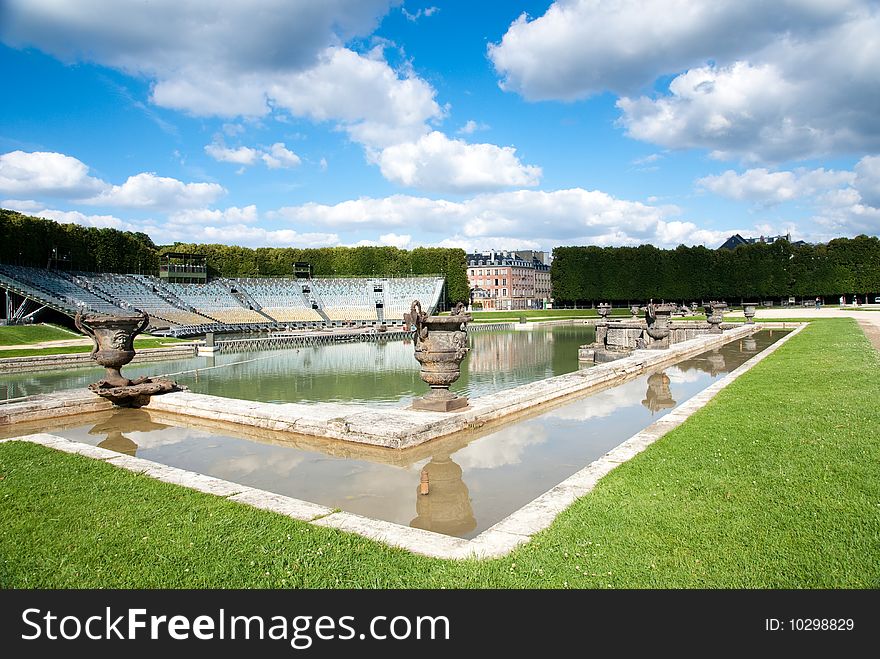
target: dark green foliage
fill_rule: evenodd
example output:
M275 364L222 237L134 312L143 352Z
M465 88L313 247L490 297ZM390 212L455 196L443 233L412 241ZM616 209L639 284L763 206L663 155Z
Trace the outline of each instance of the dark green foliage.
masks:
M112 228L89 228L74 224L62 224L49 220L24 215L10 210L0 209L0 262L38 267L46 267L53 258L53 266L65 269L110 272L147 273L156 272L158 268L157 248L146 234L120 231Z
M417 248L409 251L391 247L332 247L307 249L275 247L251 248L217 244L176 244L158 248L146 234L106 229L88 228L73 224L61 224L48 220L23 215L13 211L0 209L0 262L46 268L53 253L60 260L53 265L63 269L109 272L154 274L158 272L159 255L168 252L184 252L206 255L210 276L252 277L292 276L294 261L311 262L315 276L379 276L446 275L446 305L467 301L469 291L466 270L466 256L464 250L449 248Z
M551 275L556 304L589 303L603 301L625 302L658 299L683 301L723 299L736 303L748 299L752 301L796 297L826 297L831 304L842 294L877 295L880 291L880 239L862 235L852 239L840 238L823 245L793 246L784 240L769 244L758 243L739 246L734 250L711 250L701 246L692 247L680 246L674 250L662 250L646 244L638 247L601 248L593 246L555 248Z

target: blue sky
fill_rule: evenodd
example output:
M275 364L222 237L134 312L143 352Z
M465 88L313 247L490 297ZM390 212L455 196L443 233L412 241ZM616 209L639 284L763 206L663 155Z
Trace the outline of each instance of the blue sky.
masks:
M147 232L160 245L178 240L259 246L436 245L481 249L551 249L556 245L719 244L729 235L790 234L811 242L880 231L880 12L869 0L736 0L561 0L557 2L397 2L386 0L253 0L245 3L0 0L0 60L5 102L0 105L0 206L61 221Z

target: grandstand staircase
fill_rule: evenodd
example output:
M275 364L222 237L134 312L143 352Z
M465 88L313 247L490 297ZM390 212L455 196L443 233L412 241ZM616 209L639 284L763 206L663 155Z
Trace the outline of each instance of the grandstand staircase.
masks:
M157 284L148 283L149 280L144 280L142 283L150 286L152 291L158 296L173 306L180 308L182 310L197 314L215 323L220 323L221 321L194 307L186 303L175 294L161 285L161 283Z
M277 323L278 321L263 311L261 305L247 292L243 286L237 285L228 279L220 277L216 280L245 308L255 311L267 319L268 322Z
M308 294L302 290L302 285L299 285L303 302L307 308L311 308L319 314L324 322L328 323L332 322L323 310L323 302L320 298L320 296L317 291L310 287L311 291ZM313 297L318 305L318 308L313 308L311 300L310 295Z

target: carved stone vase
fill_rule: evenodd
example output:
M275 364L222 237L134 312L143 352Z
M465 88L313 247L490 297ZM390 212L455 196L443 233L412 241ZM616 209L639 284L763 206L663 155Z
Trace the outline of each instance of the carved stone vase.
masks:
M675 309L675 305L669 304L655 304L651 301L646 308L646 315L647 327L645 331L647 335L655 341L662 342L667 340L670 334L670 328L669 323L671 314Z
M607 319L611 311L611 305L608 303L601 303L597 305L597 311L600 318L600 322L603 324L607 323Z
M721 324L723 321L723 311L727 309L727 304L723 302L715 302L713 301L703 307L707 317L707 321L710 325L710 333L717 334L722 334Z
M752 303L745 303L743 306L743 310L747 325L748 324L754 324L754 318L756 314L756 304Z
M110 387L124 387L133 383L120 374L121 367L131 362L135 355L133 344L134 338L145 329L150 319L145 313L135 316L117 316L102 314L90 314L84 316L78 312L75 318L75 324L78 329L93 339L94 345L90 356L106 370L105 378L96 385Z
M631 318L633 320L637 320L640 309L638 305L632 305L630 308Z
M415 358L421 365L420 378L432 388L426 396L413 401L412 408L417 409L447 412L467 407L468 401L467 397L459 397L449 391L449 387L460 377L460 364L468 352L466 325L473 318L463 311L463 305L457 305L450 316L429 316L422 311L420 302L416 300L412 304L410 313L404 316L404 323L415 329L413 333Z
M105 378L89 385L90 390L118 405L127 406L142 404L150 396L167 392L184 390L187 388L173 381L159 378L142 377L132 381L122 375L120 371L121 367L131 362L136 354L133 345L135 337L144 330L149 323L149 318L146 313L135 316L117 316L102 314L93 314L83 315L78 312L74 320L77 328L93 339L94 345L90 356L107 370Z

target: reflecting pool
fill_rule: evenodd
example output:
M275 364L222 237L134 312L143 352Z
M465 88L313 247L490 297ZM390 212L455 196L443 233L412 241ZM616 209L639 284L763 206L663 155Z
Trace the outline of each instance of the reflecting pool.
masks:
M404 405L414 397L426 394L429 387L420 380L411 340L336 344L254 352L247 352L127 365L123 371L130 379L143 375L168 375L198 393L266 402L370 402L375 404ZM482 331L470 333L471 351L462 364L462 376L450 389L461 395L476 397L514 386L578 370L577 346L594 341L595 331L591 325L550 326L526 331ZM104 376L103 367L4 374L4 385L0 385L0 400L86 386Z
M785 331L765 330L720 348L515 422L432 442L402 451L197 421L140 410L124 410L63 421L31 428L20 426L6 435L43 431L143 458L367 516L466 538L474 537L665 414L784 335ZM558 363L552 348L540 348L533 343L542 334L486 335L486 351L498 342L498 355L472 353L476 358L470 364L467 386L486 386L486 382L516 383L516 376L502 369L532 371L554 375L573 369ZM411 346L356 346L387 356L379 363L383 369L410 357ZM542 336L552 342L583 338L558 329ZM313 356L309 363L317 373L331 369L331 361ZM526 361L519 361L509 352L531 346ZM428 495L418 494L423 471L430 486ZM364 388L370 380L362 368Z

